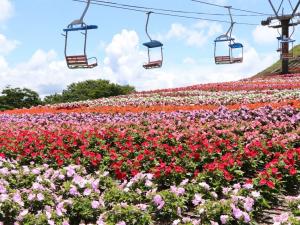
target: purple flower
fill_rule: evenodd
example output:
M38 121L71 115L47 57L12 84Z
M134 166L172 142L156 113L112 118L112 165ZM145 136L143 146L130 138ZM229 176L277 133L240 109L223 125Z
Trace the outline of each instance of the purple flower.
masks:
M67 177L72 177L75 173L75 171L70 165L67 169Z
M91 187L95 190L98 189L99 185L99 179L94 180L91 184L93 186Z
M153 201L156 205L158 210L162 209L165 204L165 203L161 196L159 195L155 195L153 199Z
M69 191L70 194L74 196L74 195L78 195L78 192L76 187L74 186L72 186Z
M248 197L243 201L245 201L244 204L244 209L248 212L252 211L253 209L254 201L255 200L249 197Z
M234 206L232 207L234 219L235 218L239 220L243 215L243 212L238 208L237 208Z
M13 198L12 198L14 202L15 202L21 206L25 205L24 204L24 202L23 202L20 194L19 193L15 193L13 196Z
M204 203L206 201L204 200L203 200L201 195L199 194L195 194L194 198L192 202L195 206L197 206L201 203Z
M251 220L249 214L245 212L243 212L244 220L245 223L249 223Z
M177 188L176 186L171 186L171 192L175 194L176 196L180 196L184 194L185 193L185 189L181 187Z

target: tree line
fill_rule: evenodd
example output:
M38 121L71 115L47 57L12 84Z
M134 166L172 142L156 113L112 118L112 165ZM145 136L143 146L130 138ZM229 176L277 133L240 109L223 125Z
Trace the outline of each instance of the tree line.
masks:
M122 85L116 84L106 80L98 79L100 80L89 80L81 82L75 83L70 84L67 88L60 93L56 93L52 95L47 96L42 100L37 92L34 91L27 88L13 88L9 86L5 88L1 91L0 98L0 111L13 109L18 108L29 108L33 106L70 102L96 99L100 98L113 96L124 95L129 94L135 92L135 87L128 85Z

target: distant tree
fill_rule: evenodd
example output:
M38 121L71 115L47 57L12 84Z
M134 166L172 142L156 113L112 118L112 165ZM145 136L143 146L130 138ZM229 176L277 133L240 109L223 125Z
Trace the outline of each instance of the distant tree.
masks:
M44 103L48 104L52 104L59 103L63 102L62 97L62 95L56 93L56 94L48 96L47 95L44 99Z
M117 84L111 83L107 80L103 80L99 79L100 80L89 80L77 83L73 83L67 87L68 88L61 93L63 94L56 94L45 97L44 102L48 104L63 102L69 102L89 100L112 96L125 95L134 92L135 88L133 86L127 85L122 86Z
M42 102L37 92L34 91L26 88L20 89L22 88L16 88L6 87L6 88L2 90L0 98L0 110L4 110L18 108L28 108L32 106L36 106L42 104Z

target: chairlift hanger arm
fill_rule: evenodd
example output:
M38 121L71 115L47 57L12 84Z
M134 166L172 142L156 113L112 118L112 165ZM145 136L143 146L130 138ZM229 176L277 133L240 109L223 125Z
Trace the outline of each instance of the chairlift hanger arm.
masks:
M70 24L73 25L77 25L84 24L84 21L83 21L86 14L89 8L91 1L92 0L87 0L86 3L87 3L85 8L80 18L81 19L75 20Z
M147 35L150 40L151 42L152 40L152 39L149 34L148 29L149 21L151 13L152 13L154 12L150 11L146 13L147 15L147 19L145 29Z
M231 22L231 25L226 33L227 37L229 35L231 37L233 29L233 27L235 23L233 20L232 14L231 11L232 6L226 6L226 7L228 10Z

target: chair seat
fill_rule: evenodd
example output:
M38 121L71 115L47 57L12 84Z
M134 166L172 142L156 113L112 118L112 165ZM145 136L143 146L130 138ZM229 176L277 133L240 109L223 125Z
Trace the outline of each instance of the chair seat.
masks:
M162 60L156 60L158 61L153 61L145 64L142 66L146 69L158 68L162 67Z
M66 56L66 58L67 64L70 69L89 68L93 68L97 66L98 65L97 62L90 64L88 63L88 59L86 55L77 55L73 56Z
M243 58L239 57L237 58L232 58L232 63L242 63L243 62Z
M218 56L216 57L215 58L215 63L218 64L230 64L231 62L230 56Z

